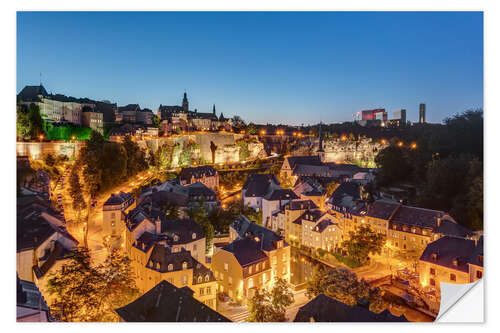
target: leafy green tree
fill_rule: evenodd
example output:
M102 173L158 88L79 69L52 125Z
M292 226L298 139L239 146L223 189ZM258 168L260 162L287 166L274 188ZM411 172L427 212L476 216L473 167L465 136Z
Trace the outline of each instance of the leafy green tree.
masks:
M92 131L89 140L85 141L85 144L80 151L79 161L77 163L83 165L83 172L84 180L88 190L92 194L98 193L102 187L102 174L105 167L104 162L104 151L105 139L98 131Z
M369 302L369 309L373 312L380 313L386 308L385 303L382 298L381 292L378 288L370 289L369 285L364 279L358 280L356 274L344 268L335 268L327 271L321 267L315 270L312 278L308 281L306 294L310 299L320 294L324 294L336 300L351 306L355 306L360 301L364 300Z
M254 297L249 300L249 309L250 315L247 321L254 322L282 322L286 321L286 307L294 303L294 298L288 283L281 278L276 280L273 289L269 291L265 289L256 289Z
M385 242L385 235L372 231L370 227L362 225L353 232L351 231L349 234L349 239L343 242L342 241L342 246L346 249L349 256L355 260L360 263L366 263L369 259L369 254L380 254Z
M162 128L161 123L161 119L157 115L153 115L152 122L153 126L157 127L160 131Z
M248 143L244 140L241 140L237 142L237 144L239 148L239 161L245 161L250 155L250 151L248 147Z
M246 132L251 135L256 135L258 134L258 130L254 123L249 123L247 127L247 128Z

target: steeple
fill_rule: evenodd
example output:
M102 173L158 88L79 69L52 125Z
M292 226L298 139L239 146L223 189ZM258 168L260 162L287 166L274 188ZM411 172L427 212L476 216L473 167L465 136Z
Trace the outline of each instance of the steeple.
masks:
M184 112L188 112L189 110L187 95L187 94L185 91L184 94L183 98L182 107Z
M215 104L213 106L213 115L216 115L216 111Z
M319 146L317 152L324 152L323 148L322 133L322 124L320 121L318 134L319 136Z

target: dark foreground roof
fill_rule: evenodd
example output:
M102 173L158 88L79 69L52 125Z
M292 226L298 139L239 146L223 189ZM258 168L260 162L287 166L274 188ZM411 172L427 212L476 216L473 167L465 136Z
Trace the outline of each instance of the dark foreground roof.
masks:
M190 182L192 177L196 179L203 178L203 176L208 177L217 175L217 171L214 167L210 166L199 166L197 167L193 167L183 168L179 174L179 178L184 181Z
M228 245L223 247L222 250L230 252L234 255L238 262L242 267L248 265L266 260L268 258L266 254L261 250L261 243L252 238L236 239Z
M193 292L188 288L178 288L164 280L133 302L121 308L115 310L122 320L129 322L229 322L230 320L198 301L192 297Z
M267 251L271 251L277 248L277 242L284 239L280 236L279 236L272 231L266 228L251 221L243 215L241 215L229 226L237 232L238 236L242 239L247 238L247 236L258 237L261 239L263 238L261 246L263 250ZM288 246L284 242L283 247Z
M287 159L289 163L291 169L294 169L297 164L302 165L312 165L319 166L323 165L319 156L317 155L313 155L315 156L293 156L287 157Z
M270 183L273 183L279 186L279 182L276 177L272 174L250 174L247 179L242 189L246 191L244 196L249 197L253 196L258 197L262 197L266 195L268 191Z
M350 306L348 305L333 299L323 294L317 296L308 303L300 308L294 320L294 322L369 322L409 322L404 316L397 317L393 315L387 310L377 314L361 306Z

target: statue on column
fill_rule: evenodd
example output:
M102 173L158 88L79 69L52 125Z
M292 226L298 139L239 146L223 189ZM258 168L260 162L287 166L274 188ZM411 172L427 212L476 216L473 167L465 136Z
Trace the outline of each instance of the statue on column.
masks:
M217 147L213 141L211 141L210 146L211 151L212 155L212 164L215 164L215 154Z

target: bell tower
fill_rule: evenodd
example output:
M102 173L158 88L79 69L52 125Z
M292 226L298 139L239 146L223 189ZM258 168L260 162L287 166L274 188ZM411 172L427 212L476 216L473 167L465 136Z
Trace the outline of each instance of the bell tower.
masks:
M184 112L188 112L189 110L189 106L187 105L189 105L186 92L184 92L184 94L182 104L182 108Z

